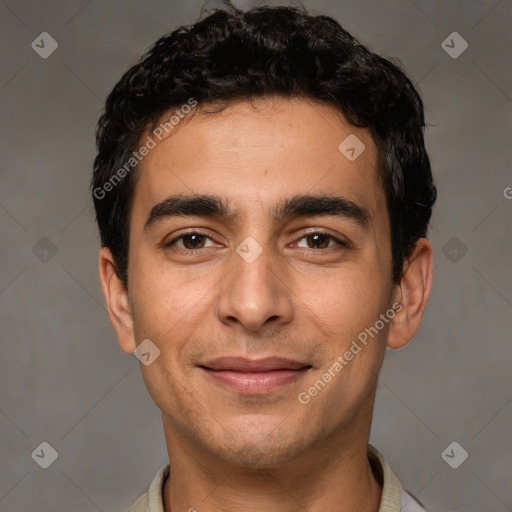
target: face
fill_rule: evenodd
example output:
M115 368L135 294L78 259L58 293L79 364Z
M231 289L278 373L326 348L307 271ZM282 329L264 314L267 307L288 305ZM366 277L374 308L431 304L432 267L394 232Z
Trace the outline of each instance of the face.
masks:
M161 354L148 366L140 365L149 392L162 414L167 437L187 439L216 457L245 464L279 464L337 434L348 433L361 423L361 410L368 421L389 328L389 313L394 300L389 222L384 192L376 166L377 152L368 130L352 127L336 109L301 99L265 98L252 102L235 102L220 112L206 116L199 114L181 124L143 159L134 197L130 229L128 301L133 321L133 341L122 345L128 352L147 338L159 348ZM364 145L364 151L354 160L350 148L339 149L340 143L354 134ZM363 343L365 329L378 330Z

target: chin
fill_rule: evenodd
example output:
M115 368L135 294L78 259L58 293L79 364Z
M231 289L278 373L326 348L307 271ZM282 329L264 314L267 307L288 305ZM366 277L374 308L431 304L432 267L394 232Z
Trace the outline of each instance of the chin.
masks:
M239 435L226 433L223 445L218 446L213 449L215 456L237 466L248 468L268 469L282 465L290 462L309 445L303 437L299 437L299 433L284 432L274 427L267 432L250 433L249 428Z

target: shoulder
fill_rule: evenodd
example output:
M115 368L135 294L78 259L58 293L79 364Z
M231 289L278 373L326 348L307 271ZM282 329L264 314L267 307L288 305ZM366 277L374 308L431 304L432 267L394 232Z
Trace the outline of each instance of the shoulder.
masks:
M148 495L146 492L145 494L141 496L129 510L128 512L146 512L148 509Z
M401 512L427 512L419 500L412 495L408 491L404 490L402 496L402 505Z
M400 482L393 472L382 454L376 448L369 444L368 447L368 456L376 477L382 486L382 492L381 505L378 512L427 512L420 502L409 493L403 489Z
M129 510L128 512L163 512L163 485L170 472L170 466L168 462L156 474L151 483L147 492L141 496Z

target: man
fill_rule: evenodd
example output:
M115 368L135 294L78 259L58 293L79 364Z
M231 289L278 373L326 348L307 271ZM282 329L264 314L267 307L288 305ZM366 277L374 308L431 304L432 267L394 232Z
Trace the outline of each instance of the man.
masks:
M99 122L92 188L102 244L98 268L110 318L123 351L137 355L148 391L161 412L170 463L159 471L148 490L131 509L135 512L294 511L302 510L326 512L424 510L403 489L380 453L368 443L377 382L386 347L401 348L413 338L420 324L432 283L432 246L425 237L436 193L423 140L423 103L408 78L397 66L365 49L333 19L278 6L245 12L229 7L163 38L115 85Z

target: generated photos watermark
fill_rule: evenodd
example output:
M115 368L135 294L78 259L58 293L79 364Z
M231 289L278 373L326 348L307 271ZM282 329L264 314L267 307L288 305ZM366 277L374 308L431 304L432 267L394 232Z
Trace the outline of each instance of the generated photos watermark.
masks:
M344 354L337 357L335 361L327 371L306 391L298 393L298 400L301 404L306 405L310 403L312 398L322 391L330 381L336 377L362 349L361 345L366 346L368 342L368 337L373 339L395 316L403 307L401 303L395 302L386 312L380 315L379 319L375 322L373 326L366 328L357 335L357 340L353 340L349 348Z
M173 112L168 120L159 124L146 139L137 151L132 152L132 156L100 187L96 187L93 191L93 194L96 199L100 200L106 197L107 193L113 190L137 165L155 147L158 141L162 141L185 117L198 103L196 99L190 98L187 102Z

